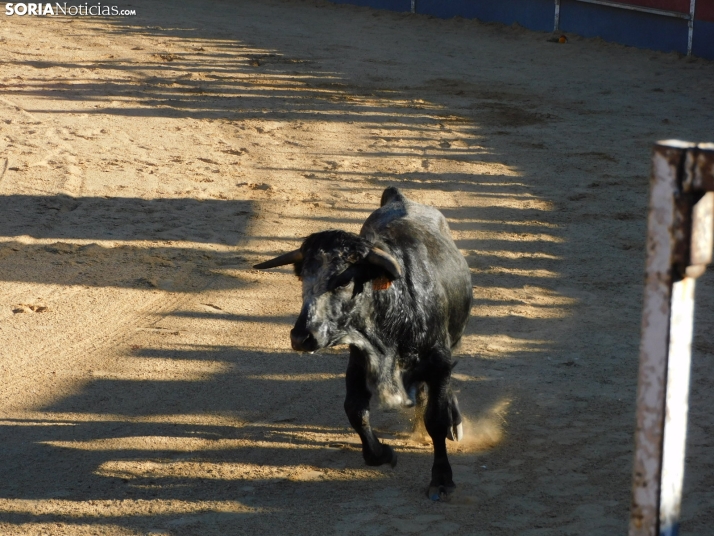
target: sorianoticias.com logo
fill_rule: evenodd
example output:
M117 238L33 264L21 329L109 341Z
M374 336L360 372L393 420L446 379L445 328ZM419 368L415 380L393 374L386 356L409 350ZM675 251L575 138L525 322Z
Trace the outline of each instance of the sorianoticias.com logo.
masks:
M56 2L53 6L51 3L5 3L5 15L10 16L14 15L21 16L27 15L46 16L68 15L71 16L131 16L136 15L136 10L132 9L122 9L118 6L104 5L100 3L92 4L87 3L74 5Z

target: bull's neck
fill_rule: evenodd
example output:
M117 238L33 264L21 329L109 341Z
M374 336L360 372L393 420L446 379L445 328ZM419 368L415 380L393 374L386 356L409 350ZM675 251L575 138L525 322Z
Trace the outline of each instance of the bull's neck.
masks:
M382 296L377 293L388 292L384 290L374 290L370 284L366 284L363 292L355 298L355 305L351 313L349 322L347 326L348 340L357 347L372 354L381 355L393 354L396 350L396 345L392 343L392 338L384 330L390 326L385 325L385 319L392 319L397 317L397 299L391 296Z

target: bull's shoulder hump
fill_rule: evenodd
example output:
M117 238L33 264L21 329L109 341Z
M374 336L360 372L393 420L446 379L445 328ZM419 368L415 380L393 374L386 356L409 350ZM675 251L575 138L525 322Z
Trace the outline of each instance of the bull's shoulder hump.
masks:
M412 227L434 234L450 235L449 228L445 218L441 212L435 208L408 199L396 188L390 187L382 195L382 206L371 214L364 223L360 235L367 237L374 234L381 235L390 234L390 229L403 231ZM396 222L400 222L398 226L391 225Z
M393 186L389 186L384 190L382 194L380 204L380 208L387 204L395 202L403 202L407 200L403 193L397 188Z

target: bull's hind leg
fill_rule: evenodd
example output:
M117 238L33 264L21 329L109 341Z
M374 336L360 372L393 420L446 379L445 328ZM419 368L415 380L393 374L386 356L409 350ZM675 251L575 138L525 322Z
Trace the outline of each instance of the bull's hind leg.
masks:
M424 416L428 398L427 388L426 384L422 384L416 391L415 400L415 414L413 422L412 433L419 435L425 435ZM457 398L451 391L449 394L449 406L451 425L447 431L447 439L459 442L463 437L463 422Z
M346 396L344 407L350 423L358 434L362 442L363 456L367 465L376 466L388 463L393 467L397 464L397 456L391 447L380 442L371 428L369 418L369 404L371 393L367 387L366 366L366 358L359 349L350 346L350 357L346 374Z
M449 388L449 400L450 422L450 426L447 432L447 438L453 441L461 441L464 435L463 428L463 422L457 398Z
M432 439L434 448L434 460L432 468L432 476L427 495L433 500L439 500L449 495L455 488L451 467L448 460L446 446L446 438L460 439L461 431L461 417L458 408L458 403L450 388L451 360L451 352L447 349L435 349L429 357L426 381L428 388L428 398L424 415L425 427Z

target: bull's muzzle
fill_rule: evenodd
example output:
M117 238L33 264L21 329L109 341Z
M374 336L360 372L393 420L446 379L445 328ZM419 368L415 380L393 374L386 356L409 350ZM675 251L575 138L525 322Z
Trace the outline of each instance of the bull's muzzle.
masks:
M312 333L306 329L295 327L290 331L291 342L292 348L297 351L306 352L312 352L318 349L318 342Z

